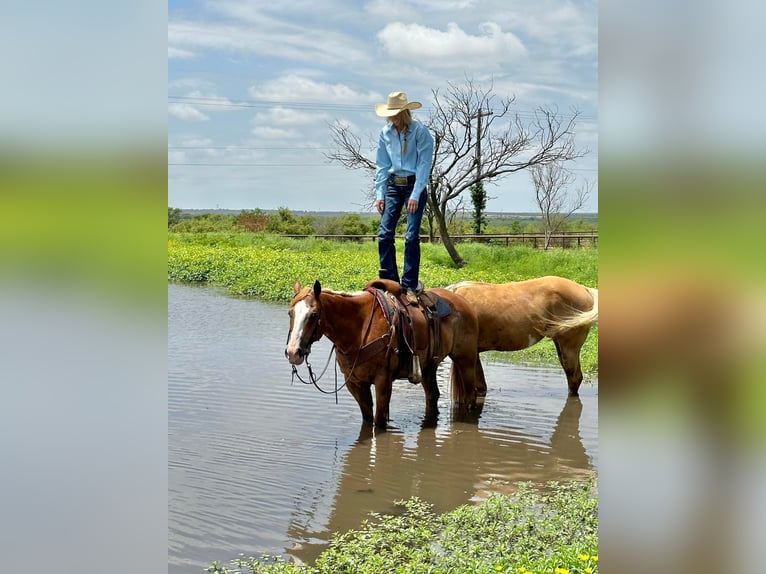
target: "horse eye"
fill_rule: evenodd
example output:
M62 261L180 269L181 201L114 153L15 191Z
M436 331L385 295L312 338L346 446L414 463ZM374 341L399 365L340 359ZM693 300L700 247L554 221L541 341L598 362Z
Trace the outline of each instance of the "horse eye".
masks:
M317 312L312 312L311 315L311 319L315 319L317 316L318 315Z

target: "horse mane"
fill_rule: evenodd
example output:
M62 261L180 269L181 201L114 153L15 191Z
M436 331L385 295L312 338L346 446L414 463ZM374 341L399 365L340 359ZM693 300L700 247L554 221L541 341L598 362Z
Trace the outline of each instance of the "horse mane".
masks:
M344 291L338 291L331 289L322 287L322 292L327 293L333 295L344 297L352 297L361 295L365 292L361 290L359 291L350 292Z
M456 292L456 290L463 287L472 285L477 284L482 284L483 282L467 280L458 283L447 285L444 289L452 292Z

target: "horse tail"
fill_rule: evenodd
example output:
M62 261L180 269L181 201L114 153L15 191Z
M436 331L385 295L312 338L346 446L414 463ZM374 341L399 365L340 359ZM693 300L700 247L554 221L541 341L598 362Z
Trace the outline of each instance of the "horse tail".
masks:
M551 337L575 328L592 325L598 323L598 289L594 288L587 288L593 298L593 305L590 310L582 311L578 311L568 317L562 318L553 318L548 320L548 324L549 330L547 334Z

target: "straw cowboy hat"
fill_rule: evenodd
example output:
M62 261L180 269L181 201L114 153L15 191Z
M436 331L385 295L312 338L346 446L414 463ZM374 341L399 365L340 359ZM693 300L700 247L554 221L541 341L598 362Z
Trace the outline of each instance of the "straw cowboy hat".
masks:
M404 110L414 110L422 107L421 103L416 101L408 102L406 94L403 92L391 92L388 96L387 103L376 104L375 109L377 115L383 117L392 117Z

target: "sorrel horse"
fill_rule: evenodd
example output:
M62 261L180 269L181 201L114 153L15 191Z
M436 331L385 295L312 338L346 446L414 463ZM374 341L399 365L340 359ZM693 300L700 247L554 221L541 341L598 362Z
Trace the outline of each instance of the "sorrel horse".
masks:
M598 290L584 286L565 278L554 276L546 276L529 280L499 284L480 282L464 282L449 286L448 290L459 294L471 302L476 312L479 324L478 353L489 350L504 351L516 351L532 346L545 337L551 338L554 342L558 357L566 375L570 395L577 395L583 376L580 363L580 352L592 325L598 322ZM486 383L481 363L477 360L477 384L486 391Z
M345 378L347 387L359 405L364 423L373 423L378 428L385 428L389 419L389 408L393 379L409 378L411 382L421 382L425 393L427 420L435 420L439 391L436 379L437 367L447 355L453 362L452 392L453 404L460 410L471 410L476 404L475 373L477 354L478 323L472 307L466 300L445 289L430 289L424 292L432 299L440 298L448 304L446 308L442 303L438 329L438 340L423 334L428 332L424 308L408 308L404 302L399 284L391 281L379 280L370 283L361 292L345 293L324 289L317 280L312 287L302 287L298 281L294 285L295 295L290 306L290 327L285 354L291 365L300 365L310 353L312 343L325 336L334 344L337 362ZM403 348L401 336L404 329L401 319L406 316L423 323L414 330L422 344L429 337L430 345L410 345L411 349ZM414 364L414 354L418 357L420 371L416 377L408 366ZM375 410L373 415L371 385L375 385ZM377 291L373 286L385 287Z

